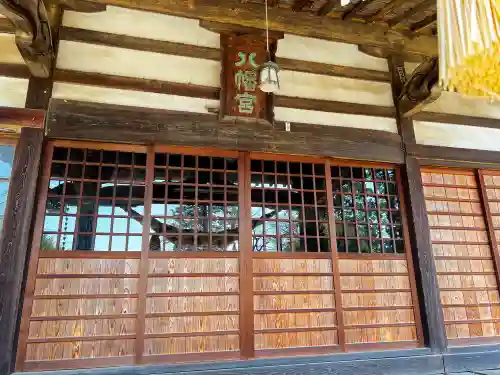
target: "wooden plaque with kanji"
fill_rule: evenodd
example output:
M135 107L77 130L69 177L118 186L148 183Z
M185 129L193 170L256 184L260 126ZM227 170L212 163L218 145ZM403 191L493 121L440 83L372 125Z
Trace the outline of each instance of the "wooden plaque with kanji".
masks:
M221 101L220 116L222 120L240 118L271 121L270 111L271 107L271 95L269 95L259 89L259 74L261 65L268 60L266 48L266 40L260 35L252 35L232 36L222 35L221 40L223 54L222 58L221 95Z

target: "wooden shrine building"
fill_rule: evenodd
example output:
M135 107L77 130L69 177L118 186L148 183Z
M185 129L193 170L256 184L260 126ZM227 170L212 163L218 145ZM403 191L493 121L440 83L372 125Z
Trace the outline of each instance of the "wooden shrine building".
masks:
M0 373L70 370L71 374L159 374L342 374L371 375L483 373L500 366L500 104L440 91L437 85L436 0L365 0L342 7L339 0L268 0L269 52L266 45L265 7L263 0L0 0L0 291ZM267 94L259 89L259 69L269 58L279 66L279 93Z

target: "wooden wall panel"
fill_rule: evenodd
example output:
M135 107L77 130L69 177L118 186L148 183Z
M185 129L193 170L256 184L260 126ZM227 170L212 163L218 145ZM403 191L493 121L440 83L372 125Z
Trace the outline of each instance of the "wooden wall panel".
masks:
M186 257L164 258L151 254L148 263L148 271L144 342L144 360L148 361L159 355L168 357L174 355L190 354L238 352L240 348L239 337L239 260L235 258L225 258L222 252L220 257Z
M34 321L30 323L29 332L29 338L32 339L40 338L81 337L104 336L116 336L129 335L135 332L135 318L94 319L41 321Z
M257 333L255 336L255 346L256 350L275 349L300 348L309 347L330 347L338 345L337 336L337 332L334 330L323 330L325 331L307 332L297 332L275 333Z
M238 277L159 277L148 280L148 293L178 293L182 292L187 293L214 293L237 292L239 287L238 282Z
M139 268L139 260L135 259L66 259L62 258L58 259L49 259L45 258L39 260L38 267L38 275L53 274L62 274L66 275L71 274L79 275L84 274L105 274L109 275L126 274L138 274Z
M136 317L137 309L137 289L139 266L139 259L121 259L114 254L97 254L93 257L79 258L67 255L63 252L58 252L56 257L46 257L43 253L38 262L34 293L34 299L29 322L25 365L29 366L35 362L50 360L94 359L108 357L130 357L135 355Z
M120 298L79 299L70 299L58 298L43 300L34 300L31 314L32 318L37 317L45 317L49 316L54 317L75 316L120 315L135 314L137 307L136 298L125 298Z
M68 279L66 278L54 279L37 279L35 286L35 296L55 296L84 295L107 294L133 294L137 292L137 279L127 278L119 279L103 277L90 279L82 278L76 278L79 276L74 274L75 278Z
M181 354L204 353L239 351L239 335L227 335L225 336L215 336L175 337L155 339L145 339L145 355L174 355Z
M333 295L327 294L297 294L293 295L254 295L254 304L257 310L276 310L301 309L331 309L335 308L335 300Z
M185 296L163 297L151 297L147 299L146 308L146 314L187 313L202 313L226 311L231 312L239 310L239 297L236 295L219 295L217 296Z
M27 349L26 361L32 361L50 360L71 359L95 358L104 357L115 357L132 356L134 353L134 340L127 340L122 339L118 340L106 340L84 341L62 342L38 343L29 343Z
M146 318L146 334L161 334L182 333L205 332L234 331L239 329L238 319L238 315L225 315L221 316L215 315L210 315L206 316L185 316L158 318Z
M259 350L267 350L301 348L330 347L334 350L338 346L337 321L335 307L334 286L331 259L275 258L271 253L268 258L253 258L253 267L255 349L258 355Z
M497 322L498 318L499 296L497 279L484 212L481 203L480 190L473 171L437 170L427 169L422 172L431 236L435 258L438 282L440 289L440 296L445 322L446 333L451 345L459 339L481 339L487 337L500 336L500 326ZM488 187L488 198L496 198L494 177L485 175L485 182ZM496 207L490 203L490 211L494 212Z
M343 314L346 333L346 345L388 343L403 342L417 345L416 323L410 283L408 266L406 258L396 259L385 259L381 258L373 259L358 256L339 260L340 278L342 292Z

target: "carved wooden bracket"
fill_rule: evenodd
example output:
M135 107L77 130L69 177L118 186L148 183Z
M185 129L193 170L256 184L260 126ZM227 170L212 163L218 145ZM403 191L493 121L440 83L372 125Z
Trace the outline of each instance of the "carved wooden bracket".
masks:
M0 0L0 12L4 15L14 24L17 46L27 65L30 71L34 76L45 78L50 77L55 56L54 49L54 45L52 37L51 22L48 9L42 0Z
M437 84L439 79L439 62L438 57L434 57L419 65L412 74L410 78L406 82L398 99L401 102L405 104L404 116L409 117L421 111L424 107L438 99L441 93L441 91Z

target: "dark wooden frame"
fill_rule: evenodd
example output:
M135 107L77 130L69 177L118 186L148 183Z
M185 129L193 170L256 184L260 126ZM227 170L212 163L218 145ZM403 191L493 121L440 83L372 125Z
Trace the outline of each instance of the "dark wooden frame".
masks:
M29 249L31 222L39 168L40 156L42 151L43 131L39 129L23 128L16 148L2 232L0 272L0 308L1 312L0 327L2 334L2 340L0 340L0 375L8 374L12 371L16 348L18 318L20 311L20 306L24 303L21 299L24 283L25 264L29 256Z
M391 76L391 82L393 101L397 113L396 117L398 129L405 151L404 167L402 171L402 178L405 182L402 186L404 190L401 194L407 199L408 207L408 218L412 225L409 232L413 265L413 272L416 281L419 286L417 289L420 308L421 330L425 344L430 347L432 351L441 353L447 349L447 341L441 304L434 257L432 247L419 161L410 150L417 148L414 127L412 119L403 116L411 104L399 98L406 82L406 73L403 56L395 54L388 57L388 65Z

